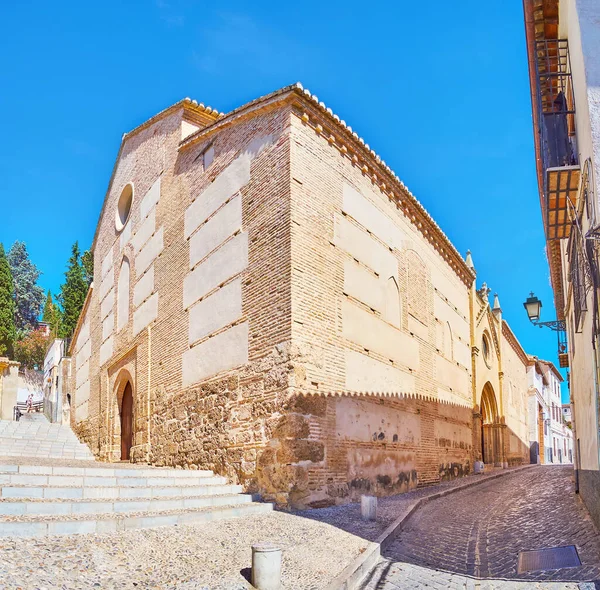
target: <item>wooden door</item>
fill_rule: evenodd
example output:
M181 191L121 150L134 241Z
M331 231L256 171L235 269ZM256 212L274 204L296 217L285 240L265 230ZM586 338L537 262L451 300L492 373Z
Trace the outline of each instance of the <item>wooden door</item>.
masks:
M125 388L122 401L120 417L121 419L121 460L130 460L130 451L133 441L133 400L131 384L128 382Z

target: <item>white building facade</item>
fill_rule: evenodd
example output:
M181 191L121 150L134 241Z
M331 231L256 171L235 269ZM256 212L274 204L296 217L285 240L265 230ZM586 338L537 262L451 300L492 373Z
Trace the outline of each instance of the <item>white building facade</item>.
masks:
M561 402L561 386L563 379L553 363L532 357L528 368L529 388L529 423L530 457L532 463L553 464L569 464L573 462L573 434L563 418L563 406Z
M47 350L44 362L44 380L43 384L44 406L44 413L49 421L69 424L70 404L70 397L68 389L71 374L70 359L67 355L68 345L68 341L61 339L55 339Z
M533 113L534 140L540 203L544 224L547 254L557 319L567 336L569 347L559 350L560 368L569 367L573 433L575 442L573 453L576 475L576 487L596 524L600 526L600 438L598 402L600 323L600 240L599 178L600 172L600 2L596 0L523 0Z

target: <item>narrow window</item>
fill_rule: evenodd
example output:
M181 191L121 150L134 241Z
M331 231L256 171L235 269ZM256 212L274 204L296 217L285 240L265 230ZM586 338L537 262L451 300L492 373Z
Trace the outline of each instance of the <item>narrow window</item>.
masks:
M129 301L130 279L130 265L128 259L124 258L121 265L118 282L117 305L117 330L119 330L127 324L129 317Z

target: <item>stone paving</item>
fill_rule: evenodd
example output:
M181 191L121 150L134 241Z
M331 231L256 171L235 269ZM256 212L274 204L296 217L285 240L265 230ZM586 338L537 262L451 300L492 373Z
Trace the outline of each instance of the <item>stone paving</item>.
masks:
M0 590L86 590L97 588L104 590L176 590L252 590L247 579L251 562L251 545L258 542L271 542L282 548L282 590L322 590L353 559L366 549L367 541L326 524L280 512L272 512L264 515L189 526L177 526L126 531L107 534L51 536L39 538L0 538Z
M364 586L365 590L392 590L404 588L577 588L580 581L600 580L600 538L581 502L573 493L572 467L542 466L509 475L430 502L417 511L406 524L402 532L384 551L384 557ZM575 544L582 563L580 567L517 575L518 553L521 551Z
M485 474L471 475L446 481L439 484L420 488L398 495L378 498L377 519L371 522L362 520L360 502L345 504L324 508L297 511L293 514L327 523L370 541L374 541L398 518L411 510L416 501L440 492L453 490L474 484L479 484L487 479L494 478L500 473L506 478L507 473L536 468L533 466L511 468L506 470L488 470Z

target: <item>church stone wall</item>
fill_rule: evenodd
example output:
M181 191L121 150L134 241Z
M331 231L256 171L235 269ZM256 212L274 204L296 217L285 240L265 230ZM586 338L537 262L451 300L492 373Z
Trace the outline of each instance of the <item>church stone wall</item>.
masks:
M506 461L510 466L529 462L528 427L528 419L535 423L536 415L529 417L528 402L528 393L527 360L518 351L516 346L512 341L514 337L510 336L503 338L502 354L504 415L507 429L506 452Z
M72 420L79 435L102 460L120 459L120 406L127 382L133 386L133 461L211 469L282 505L317 506L358 499L361 493L392 494L467 474L473 463L474 400L471 355L471 304L473 286L460 279L450 260L410 215L393 204L378 184L297 111L291 100L223 120L196 136L193 144L180 146L180 140L200 126L184 107L157 118L124 139L94 242L95 278L73 343ZM123 229L114 224L118 199L129 182L134 187L131 214Z
M291 494L295 503L311 505L357 498L362 493L390 494L470 472L472 461L472 405L470 347L469 289L407 217L379 190L378 186L310 124L292 116L292 347L297 374L294 393L307 398L302 420L308 423L309 436L318 452L313 460L303 457L295 468L303 474Z
M95 285L73 346L75 361L75 428L101 458L114 461L120 457L120 404L127 380L132 383L134 398L134 435L133 460L160 464L212 468L241 482L256 474L256 449L264 445L286 389L290 334L289 261L289 146L286 135L289 112L279 110L220 131L198 146L179 153L182 112L178 112L125 139L99 227L95 245ZM131 182L135 190L130 218L122 232L115 229L115 211L122 188Z

